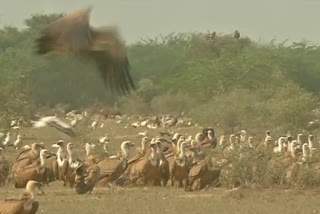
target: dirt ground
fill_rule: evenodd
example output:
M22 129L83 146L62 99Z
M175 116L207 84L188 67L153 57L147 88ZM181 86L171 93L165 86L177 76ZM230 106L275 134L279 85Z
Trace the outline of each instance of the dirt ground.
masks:
M296 214L320 213L320 208L319 199L320 189L307 190L285 189L268 189L246 188L231 190L220 188L210 189L197 192L186 192L182 189L176 189L168 187L123 188L117 187L110 189L95 189L91 195L77 195L73 189L64 187L58 182L54 182L44 187L45 195L38 195L37 199L40 203L40 207L38 213L53 214L59 213L78 214L84 214L93 213L97 214L114 213L120 214L133 213L145 214L172 213L184 213L201 214L201 213L264 214L276 213L283 214ZM124 140L131 140L140 146L141 137L137 133L147 130L149 136L154 136L159 135L159 131L165 131L168 129L162 128L156 129L138 128L134 128L129 125L131 121L125 121L119 124L111 119L98 121L98 128L104 122L104 127L90 130L90 122L84 125L87 132L85 139L91 141L95 140L107 133L110 135L110 151L113 155L119 150L120 142ZM24 143L27 144L34 142L44 142L49 151L56 152L50 145L63 138L66 142L71 142L76 143L80 158L84 156L83 145L83 139L77 138L72 139L64 134L59 132L53 128L48 127L40 129L24 128L20 131L24 138ZM13 188L13 184L10 184L0 189L0 198L16 198L22 190ZM183 134L192 135L201 130L201 126L193 126L169 129L169 131L178 131ZM5 154L9 160L13 161L18 152L11 149L7 149ZM217 134L223 134L218 129Z

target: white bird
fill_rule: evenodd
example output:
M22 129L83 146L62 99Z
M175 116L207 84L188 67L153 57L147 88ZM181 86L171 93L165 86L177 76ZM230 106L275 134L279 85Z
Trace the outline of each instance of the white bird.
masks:
M146 131L138 133L138 136L147 136L148 132Z
M139 127L140 127L142 126L138 123L140 122L135 122L130 125L136 128Z
M145 120L141 122L140 125L142 127L146 126L149 121L150 120Z
M100 142L101 144L107 142L105 141L109 141L109 136L107 133L105 136L100 138L99 140L99 144Z
M14 145L15 149L19 149L20 148L21 140L22 142L21 137L21 135L17 135L17 137L14 143L13 142L13 147Z
M9 132L7 132L6 137L2 143L3 146L7 146L10 140L11 133Z
M103 122L100 126L100 128L103 128L104 127L104 123Z
M150 129L156 129L158 126L155 124L149 124L146 126Z
M48 125L49 125L66 134L73 137L74 135L75 137L75 133L73 130L71 125L65 122L64 122L55 116L45 116L47 117L43 117L38 121L32 121L33 123L33 127L35 128L39 128L44 127Z
M94 121L91 125L92 129L94 130L95 129L97 125L97 121Z
M11 128L12 127L17 125L17 121L16 120L12 120L10 124Z

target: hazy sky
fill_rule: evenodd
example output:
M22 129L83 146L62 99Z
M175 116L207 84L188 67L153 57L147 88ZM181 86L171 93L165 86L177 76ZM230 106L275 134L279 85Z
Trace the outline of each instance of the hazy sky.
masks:
M195 32L213 30L219 33L231 33L235 30L238 29L242 35L251 37L255 40L269 41L275 37L278 42L288 38L291 41L300 41L303 39L316 43L320 43L320 29L319 25L320 15L320 0L0 0L0 26L11 25L22 27L24 19L36 13L68 12L91 5L95 6L92 12L91 21L92 25L97 26L114 24L119 26L123 38L129 42L135 41L141 37L163 35L173 32Z

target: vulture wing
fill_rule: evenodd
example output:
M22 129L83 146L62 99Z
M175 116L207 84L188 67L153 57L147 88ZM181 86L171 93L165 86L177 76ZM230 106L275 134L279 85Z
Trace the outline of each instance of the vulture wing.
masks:
M43 30L41 35L36 41L38 54L45 54L49 52L57 52L61 54L72 55L76 54L80 51L88 48L91 42L91 38L89 22L89 16L92 8L85 8L87 9L78 10L71 14L65 16L53 22Z
M109 85L112 91L123 94L127 94L130 90L135 88L132 78L129 72L130 68L125 46L121 40L117 30L113 27L108 27L97 29L93 29L89 24L89 17L92 7L77 11L69 15L67 15L50 24L47 28L43 30L42 34L36 41L38 50L37 51L38 54L45 54L51 52L56 52L68 55L74 55L83 57L92 60L96 63L104 81L105 85Z
M125 46L121 40L119 35L117 29L113 27L106 27L101 29L92 29L92 36L94 42L90 48L85 54L88 58L93 59L96 63L104 81L105 85L109 85L110 89L114 92L118 92L122 94L127 94L131 89L135 90L135 86L133 82L132 78L130 74L130 67L129 62L126 51Z

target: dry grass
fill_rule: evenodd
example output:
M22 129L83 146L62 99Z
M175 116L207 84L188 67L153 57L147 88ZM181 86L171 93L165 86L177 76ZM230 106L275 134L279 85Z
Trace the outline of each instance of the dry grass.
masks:
M211 189L194 193L185 192L181 189L165 188L142 188L116 189L112 190L108 189L97 189L90 195L76 195L73 189L64 188L58 183L54 183L45 189L46 196L37 196L40 203L40 213L52 214L61 213L76 214L101 213L116 213L120 214L133 213L149 214L178 213L190 213L194 214L209 213L218 213L223 214L232 213L255 214L274 213L272 214L316 213L320 211L320 207L318 200L319 189L306 191L275 189L260 190L258 189L239 189L235 190L217 189ZM11 187L5 187L0 194L1 198L16 196L22 190L16 190Z

